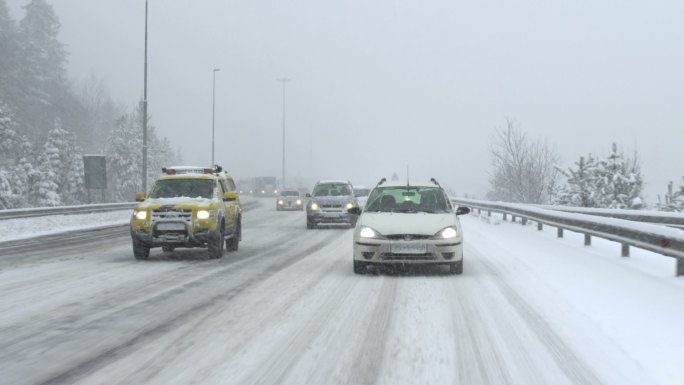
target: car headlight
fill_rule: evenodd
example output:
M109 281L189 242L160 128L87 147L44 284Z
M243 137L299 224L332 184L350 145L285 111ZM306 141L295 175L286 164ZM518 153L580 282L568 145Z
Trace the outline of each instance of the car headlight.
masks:
M310 206L310 209L315 211L320 209L320 207L316 202L312 202Z
M347 210L353 208L354 206L354 204L350 202L346 204L346 208Z
M366 226L363 226L360 230L359 235L360 237L365 238L378 238L381 236L378 232L371 228Z
M300 205L302 204L302 200L301 199L297 199L295 203L297 204L295 205Z
M136 220L145 220L147 217L147 211L145 210L135 210L133 214Z
M283 205L284 203L284 201L282 200L278 200L278 202L277 202L279 205Z
M197 219L203 220L208 219L210 218L211 214L212 213L208 210L198 210L197 213Z
M436 233L435 236L437 238L448 239L455 238L458 236L458 232L456 228L451 226L443 229Z

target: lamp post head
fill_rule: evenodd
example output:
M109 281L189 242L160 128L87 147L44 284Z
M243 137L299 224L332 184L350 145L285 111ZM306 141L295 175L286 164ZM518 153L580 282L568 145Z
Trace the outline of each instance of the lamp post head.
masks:
M216 72L222 70L220 68L217 68L213 69L213 72Z

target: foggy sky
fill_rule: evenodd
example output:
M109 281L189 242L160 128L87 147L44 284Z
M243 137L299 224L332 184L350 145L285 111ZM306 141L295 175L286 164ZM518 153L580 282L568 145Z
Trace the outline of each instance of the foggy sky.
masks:
M216 77L216 160L237 177L281 174L282 86L276 78L290 77L286 92L287 179L339 178L370 186L395 172L403 178L408 164L413 178L426 180L433 176L456 192L482 196L487 192L490 166L488 147L493 133L511 117L533 138L541 137L558 150L565 169L586 154L608 155L613 141L629 156L636 150L641 155L647 202L653 204L671 179L679 183L684 172L684 1L594 1L522 0L517 1L399 0L309 0L289 1L149 0L149 65L148 98L152 124L176 146L181 146L186 164L208 165L211 159L212 68L221 68ZM131 108L143 95L144 0L51 0L62 25L60 38L70 52L68 70L75 81L93 74L105 79L114 98ZM24 0L8 0L15 19L22 17Z

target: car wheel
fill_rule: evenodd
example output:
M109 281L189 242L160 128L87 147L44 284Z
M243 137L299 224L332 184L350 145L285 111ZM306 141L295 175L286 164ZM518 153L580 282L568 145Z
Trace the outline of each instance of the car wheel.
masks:
M214 235L208 244L208 253L210 258L215 259L221 258L223 254L224 239L223 228L222 224L218 233Z
M366 263L354 260L353 263L353 270L355 274L364 274L367 272L366 267Z
M460 275L463 271L463 259L461 259L461 261L449 264L450 272L452 274Z
M137 260L147 260L149 257L150 247L145 245L144 243L136 239L133 239L133 251L134 255Z
M238 219L238 221L236 225L236 230L235 230L233 235L230 239L226 240L226 247L227 251L231 252L232 251L237 251L239 247L240 236L241 232L241 223Z
M162 250L165 252L173 252L175 248L175 247L168 245L162 245Z
M307 221L307 229L314 229L316 226L315 222Z

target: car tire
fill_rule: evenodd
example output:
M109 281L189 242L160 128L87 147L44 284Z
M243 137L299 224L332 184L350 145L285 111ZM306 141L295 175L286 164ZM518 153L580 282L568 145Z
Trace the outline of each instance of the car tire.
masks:
M452 274L458 275L462 274L463 270L463 259L461 259L461 261L449 264L450 272Z
M237 251L239 247L239 243L241 235L241 222L242 221L238 220L233 236L229 239L226 240L226 247L227 251L232 252Z
M366 263L354 260L353 263L353 270L355 274L364 274L367 272L366 265L367 267Z
M134 257L138 260L145 260L149 259L150 247L146 245L142 242L134 238L132 242L133 247L133 251Z
M167 245L162 245L162 250L165 252L169 253L174 251L175 247Z
M224 228L223 224L221 224L221 227L218 233L211 237L210 241L208 244L208 254L211 259L218 259L223 256L224 236L223 234Z
M316 226L315 222L312 222L307 220L307 229L314 229Z

